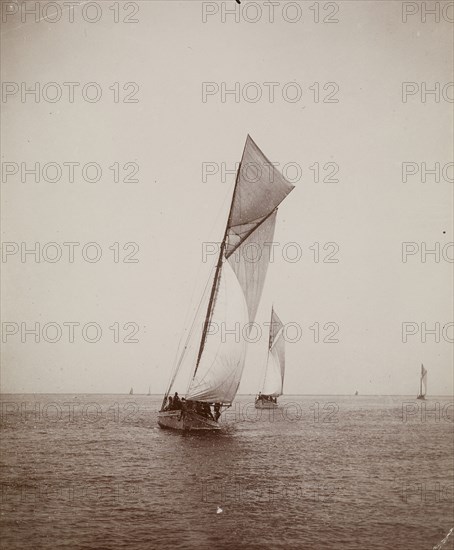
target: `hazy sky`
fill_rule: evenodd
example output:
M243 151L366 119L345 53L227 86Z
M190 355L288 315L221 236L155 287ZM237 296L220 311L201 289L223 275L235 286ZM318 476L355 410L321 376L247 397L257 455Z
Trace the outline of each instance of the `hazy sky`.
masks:
M416 394L421 361L429 371L429 394L452 394L452 246L452 166L452 85L452 14L446 10L423 21L420 11L402 21L403 2L319 2L319 24L311 2L300 2L300 21L294 6L277 5L272 23L263 3L261 19L253 23L257 7L231 2L186 1L94 2L90 9L79 6L52 24L52 10L24 16L24 4L2 23L2 157L3 167L2 241L12 243L4 250L2 319L11 335L3 333L2 392L127 392L132 385L137 393L164 392L189 310L207 279L210 265L202 261L202 242L221 240L235 175L221 176L221 163L231 172L239 160L248 132L272 162L299 165L300 173L289 165L287 174L296 187L279 209L275 235L275 261L270 266L257 318L264 337L250 345L240 393L257 392L262 379L268 335L263 323L269 320L272 301L283 323L296 323L302 328L299 342L287 344L287 368L284 389L287 393L339 394L354 393ZM63 330L60 341L47 343L41 329L51 321ZM103 257L93 264L83 258L82 247L96 242ZM40 242L41 262L28 255L21 262L20 246L30 248ZM424 161L429 169L440 163L440 182L429 174L423 183L420 172ZM313 181L317 162L322 178L338 167L337 182ZM422 322L431 330L439 323L440 341L430 334L423 343ZM38 182L24 170L50 164ZM39 82L39 96L21 95L22 82L30 87ZM39 323L39 343L21 329L21 322L30 328ZM137 182L115 181L116 162L121 181L138 166ZM440 246L440 258L421 255L422 243L429 249ZM203 163L216 163L220 171L203 178ZM103 329L98 342L86 342L96 334L86 323L96 323ZM337 343L323 343L333 326L338 325ZM58 249L44 246L52 241L60 246L62 259L49 263ZM239 10L239 22L221 13L224 8ZM402 343L402 325L405 321L414 333ZM137 326L136 344L121 341ZM439 83L440 97L421 93ZM71 264L67 242L79 243ZM293 262L284 260L285 251L293 258L298 246L301 258ZM233 90L237 81L239 94L220 95L223 87ZM64 82L75 82L73 103ZM103 174L97 182L95 164L81 170L86 163L97 163ZM69 342L68 322L74 322L74 342ZM407 164L408 181L402 182L402 162ZM71 183L67 163L77 163ZM336 264L322 261L335 250ZM314 262L314 243L319 243L319 262ZM320 342L314 342L315 323L319 323ZM85 257L95 257L93 245L84 250ZM47 339L55 337L55 325L48 326ZM203 82L212 94L202 98ZM411 253L402 261L404 242ZM120 262L113 261L118 242ZM98 102L87 101L101 90ZM123 263L127 254L138 263ZM409 92L402 102L403 82ZM120 329L117 344L115 322ZM123 23L129 17L138 23Z

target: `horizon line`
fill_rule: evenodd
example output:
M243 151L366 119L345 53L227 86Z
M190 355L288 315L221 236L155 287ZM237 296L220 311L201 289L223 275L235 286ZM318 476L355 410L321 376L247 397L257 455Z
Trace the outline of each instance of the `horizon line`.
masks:
M122 395L142 396L149 397L166 395L163 393L135 393L131 394L127 393L119 393L85 392L0 392L0 396L5 395L107 395ZM356 395L352 393L345 394L341 393L332 394L328 393L310 393L308 394L299 393L295 394L284 394L279 397L304 396L352 396L356 397L367 396L397 396L410 397L414 394L389 394L381 393L373 394L365 393ZM432 394L433 397L454 397L454 394ZM236 397L245 396L245 397L257 395L257 393L243 393L241 394L237 394Z

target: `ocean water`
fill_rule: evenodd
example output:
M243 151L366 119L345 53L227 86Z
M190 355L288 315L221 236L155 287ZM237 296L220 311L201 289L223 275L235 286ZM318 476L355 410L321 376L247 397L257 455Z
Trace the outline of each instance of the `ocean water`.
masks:
M229 549L426 550L454 549L454 533L443 542L454 524L453 399L431 397L425 402L416 401L413 396L282 396L278 411L255 411L252 396L240 396L222 421L222 433L195 435L159 429L156 422L161 396L137 395L2 395L2 400L1 466L2 492L0 513L1 549L10 549Z

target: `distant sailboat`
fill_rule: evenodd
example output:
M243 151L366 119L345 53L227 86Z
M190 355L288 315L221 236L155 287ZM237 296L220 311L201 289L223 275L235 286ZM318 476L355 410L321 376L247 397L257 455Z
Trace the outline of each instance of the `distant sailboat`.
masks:
M277 397L281 396L283 392L283 385L285 370L285 342L283 336L283 324L272 307L269 337L268 353L264 380L262 390L258 395L255 401L255 408L260 409L266 409L277 408Z
M426 385L427 383L427 371L424 367L422 363L421 365L420 384L419 394L417 395L417 399L424 400L425 400L426 393L427 389ZM424 386L424 390L423 392L423 388Z
M357 396L359 395L358 390L356 390L354 395Z
M230 209L216 267L210 277L212 281L210 292L204 293L180 357L163 400L158 416L159 427L181 430L220 430L218 422L222 409L230 406L237 392L244 366L247 342L243 335L225 336L220 327L252 326L259 303L270 259L270 248L264 244L272 242L278 206L294 188L267 159L248 135L236 177ZM259 261L250 262L244 248L252 243L261 250ZM187 388L185 398L180 398L177 392L172 398L169 394L172 388ZM253 178L248 171L249 167L255 173ZM209 330L212 325L218 327L217 331Z
M133 395L133 389L132 386L129 392L129 395Z
M149 386L149 390L148 391L147 396L151 396L151 386Z

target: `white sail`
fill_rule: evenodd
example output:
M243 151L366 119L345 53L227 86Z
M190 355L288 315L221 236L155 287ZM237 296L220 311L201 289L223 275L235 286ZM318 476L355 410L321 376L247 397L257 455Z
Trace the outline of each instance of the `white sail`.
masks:
M180 393L184 392L188 387L194 372L194 367L196 363L202 334L204 325L206 311L209 299L210 291L214 275L214 270L212 270L199 303L196 310L191 327L188 329L183 347L181 351L177 365L169 386L169 391L173 388Z
M188 386L186 399L205 402L230 404L235 397L240 381L245 361L247 324L254 321L261 295L270 259L270 253L278 206L294 187L272 165L248 135L236 181L226 228L209 295L204 295L205 317L196 319L166 396L173 386L179 391ZM193 375L186 386L180 385L190 372L192 364ZM278 346L276 352L280 359ZM251 177L251 168L255 176Z
M421 365L421 381L420 383L421 395L425 396L427 391L427 370L423 367L425 366Z
M283 383L285 371L285 341L283 335L283 324L273 309L271 319L269 348L264 382L262 390L262 395L269 395L275 397L282 395L283 391Z
M195 375L190 384L186 398L192 400L210 402L231 403L238 389L244 365L246 350L246 342L243 335L243 330L248 322L248 310L242 289L237 278L228 262L223 263L216 299L208 330L208 334L202 356Z
M236 274L244 291L249 313L249 321L252 323L254 321L260 300L268 267L270 260L270 256L277 214L277 209L234 249L230 242L235 241L229 233L227 244L227 251L232 247L232 252L227 254L228 261Z

